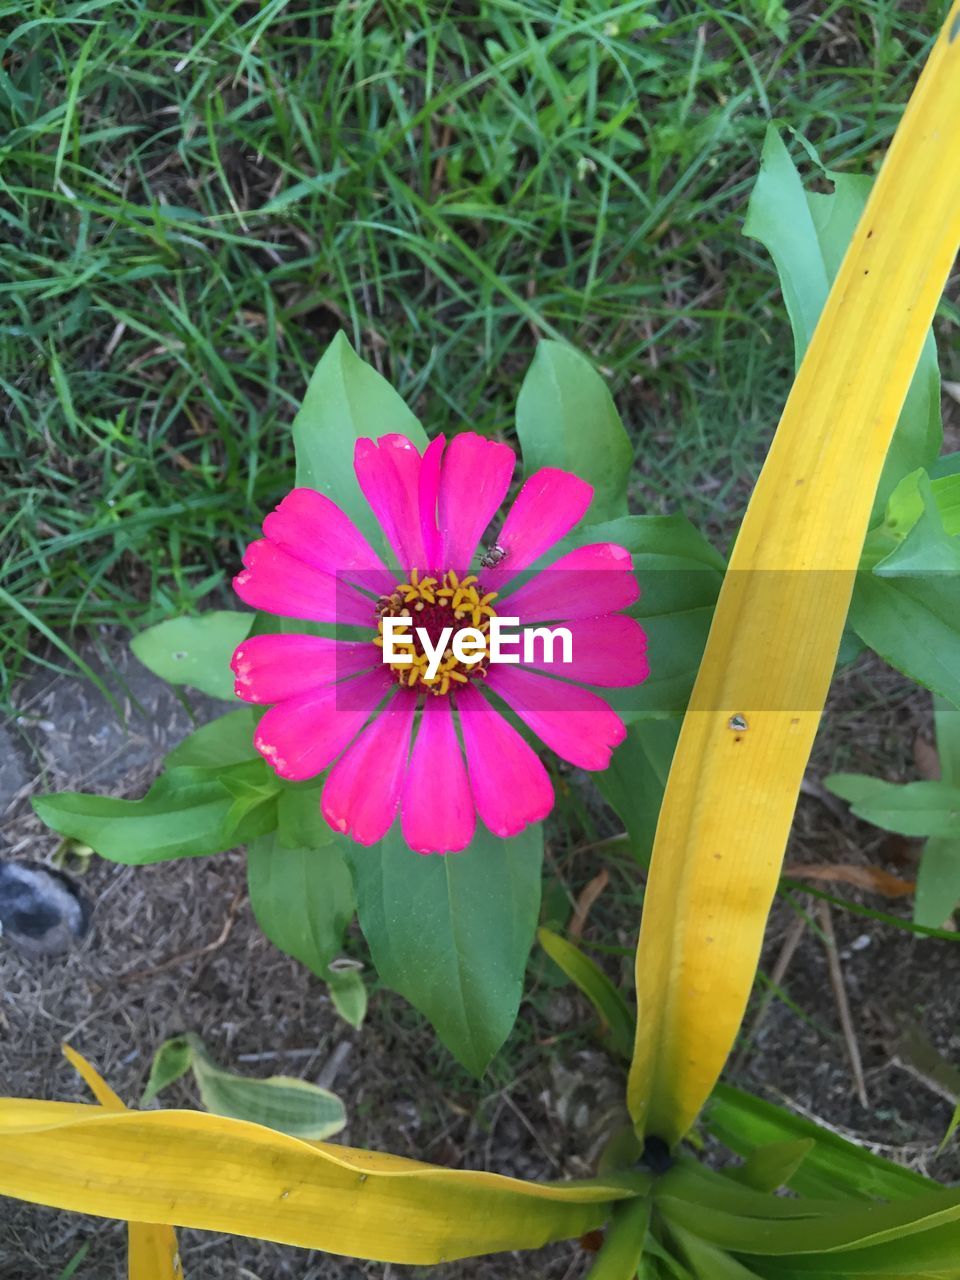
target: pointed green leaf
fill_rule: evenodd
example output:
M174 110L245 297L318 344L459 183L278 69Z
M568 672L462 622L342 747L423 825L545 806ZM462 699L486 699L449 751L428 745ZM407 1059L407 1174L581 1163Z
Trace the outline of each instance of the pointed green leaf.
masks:
M730 1178L756 1190L767 1192L773 1192L790 1181L816 1146L812 1138L801 1138L758 1146L751 1151L742 1165L727 1171Z
M461 853L425 857L411 852L403 842L398 823L377 847L348 846L347 852L355 882L361 925L382 981L405 997L430 1020L442 1041L466 1068L479 1077L513 1026L519 1006L525 969L539 914L543 830L533 825L513 839L499 840L480 826L470 846Z
M960 904L960 835L954 838L940 836L928 839L924 847L917 876L913 918L915 923L931 928L942 928Z
M354 967L341 969L331 966L327 972L326 978L333 1003L339 1015L350 1025L357 1029L361 1027L366 1015L368 1002L367 989L360 971Z
M222 610L168 620L146 630L132 639L131 648L136 657L155 674L174 685L189 685L213 697L232 700L234 696L234 677L229 664L235 649L248 635L254 619L253 613Z
M221 852L271 831L277 823L274 803L261 803L234 823L230 817L235 800L224 783L228 780L248 782L253 785L268 784L273 776L262 759L217 770L180 767L168 770L155 781L144 798L134 801L70 792L35 797L31 803L41 820L59 833L85 843L108 860L134 865Z
M885 1263L897 1249L916 1262L941 1261L944 1240L952 1240L955 1251L960 1242L960 1192L941 1189L885 1204L837 1202L830 1213L792 1219L742 1215L671 1194L668 1175L660 1181L655 1199L657 1208L667 1220L724 1249L748 1256L791 1257L798 1265L809 1266L808 1255L830 1254L830 1260L817 1258L816 1270L827 1270L831 1259L834 1269L850 1265L851 1257L869 1250L874 1270L883 1273ZM791 1203L777 1197L766 1197L771 1207ZM916 1237L906 1248L907 1237Z
M943 781L919 781L900 785L858 775L836 774L827 778L824 783L831 792L851 802L851 810L854 815L876 826L908 836L960 836L960 787L953 787Z
M702 1240L692 1232L674 1225L671 1228L671 1235L676 1241L697 1280L757 1280L757 1273L748 1269L725 1251Z
M548 929L540 928L537 935L539 942L549 956L588 999L598 1014L608 1033L611 1051L627 1061L631 1055L635 1030L635 1018L624 998L604 972L574 944Z
M283 846L290 848L323 847L330 842L332 831L321 812L320 803L322 787L312 783L287 786L283 791L278 802L278 839Z
M318 976L327 979L327 966L340 950L344 933L354 914L353 888L343 852L346 842L327 827L326 841L311 848L290 848L283 846L275 832L251 843L247 852L248 884L252 909L261 929L278 948L298 960Z
M943 519L935 499L931 482L923 471L916 473L916 495L922 505L906 534L896 547L873 567L874 575L891 578L941 572L956 573L960 568L960 537L949 535L944 527Z
M181 1035L166 1040L157 1050L154 1055L147 1084L141 1098L141 1106L146 1106L156 1097L158 1093L180 1078L190 1069L193 1053L189 1038Z
M706 1129L734 1152L747 1157L754 1149L773 1143L809 1139L815 1146L790 1180L790 1187L801 1194L821 1197L844 1196L891 1199L907 1198L936 1185L914 1171L882 1159L808 1120L774 1104L728 1085L719 1084L710 1099L705 1115Z
M934 697L934 713L937 751L941 769L941 779L951 785L960 786L960 711L943 699Z
M382 533L360 489L354 471L354 448L358 438L375 438L392 433L404 435L421 451L428 442L421 425L389 383L355 353L342 330L331 341L315 370L292 428L297 460L296 485L316 489L336 502L354 521L375 547L382 544Z
M808 345L833 280L864 207L872 183L867 177L829 173L835 188L831 194L806 193L793 162L774 125L767 128L761 159L761 167L749 204L743 234L762 242L774 260L793 332L797 367ZM936 349L932 335L928 335L897 425L877 491L874 511L879 512L901 478L913 469L931 465L941 448L940 383Z
M776 128L771 125L767 129L761 155L761 166L751 194L742 233L762 243L773 258L794 336L795 362L797 368L811 338L828 292L829 279L813 218L800 177Z
M861 637L881 658L912 679L946 698L954 705L960 705L960 616L957 609L959 574L940 572L923 577L883 578L871 573L859 573L851 605L850 623Z
M304 1140L321 1141L341 1131L346 1125L346 1113L342 1102L335 1094L303 1080L281 1076L253 1079L228 1072L213 1062L199 1038L190 1035L192 1054L191 1064L204 1106L210 1112L252 1122Z
M189 735L175 748L165 756L165 768L188 766L202 768L219 768L260 758L253 744L258 708L245 706L214 719Z
M593 522L627 515L626 490L634 453L606 383L587 358L561 342L541 340L520 389L516 410L516 427L523 454L525 472L528 476L542 467L556 467L573 472L594 486L594 494L586 519Z
M616 542L631 552L641 596L628 612L639 619L646 634L650 675L643 684L634 688L601 690L602 694L628 723L639 718L678 716L685 711L706 640L724 570L723 558L684 516L630 516L581 529L577 542Z
M604 1241L596 1258L586 1275L585 1280L635 1280L644 1250L650 1219L652 1205L649 1198L639 1196L615 1207L611 1221L606 1230Z
M640 719L629 724L626 738L615 750L608 768L593 775L593 781L624 824L630 839L631 852L642 866L648 866L662 798L679 733L679 721L675 719Z

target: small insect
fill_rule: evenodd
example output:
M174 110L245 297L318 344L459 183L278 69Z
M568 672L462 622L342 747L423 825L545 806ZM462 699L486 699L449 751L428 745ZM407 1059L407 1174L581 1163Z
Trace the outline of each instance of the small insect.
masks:
M748 730L748 723L744 716L740 714L736 714L731 716L728 722L728 727L737 732L742 732Z
M485 568L492 569L501 564L508 554L507 550L497 543L493 543L485 552L480 561L480 565Z
M395 593L393 594L383 594L378 598L375 611L378 618L382 618L399 607L400 603L399 595Z

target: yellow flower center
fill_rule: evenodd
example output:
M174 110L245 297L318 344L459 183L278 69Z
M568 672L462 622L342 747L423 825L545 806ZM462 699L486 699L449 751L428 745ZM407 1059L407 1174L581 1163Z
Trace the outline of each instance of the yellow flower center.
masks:
M383 648L383 617L409 618L408 639L394 635L393 652L408 661L393 661L388 664L399 684L406 687L422 686L430 694L445 695L458 686L486 675L489 645L473 662L466 663L458 659L452 648L453 638L462 628L472 628L487 638L491 619L497 615L491 605L497 592L484 593L475 574L460 579L454 570L447 570L441 579L433 576L420 577L419 569L413 568L407 582L400 583L394 592L381 598L377 605L378 632L373 642ZM416 629L422 629L435 649L447 627L452 629L438 666L433 675L427 674L431 660Z

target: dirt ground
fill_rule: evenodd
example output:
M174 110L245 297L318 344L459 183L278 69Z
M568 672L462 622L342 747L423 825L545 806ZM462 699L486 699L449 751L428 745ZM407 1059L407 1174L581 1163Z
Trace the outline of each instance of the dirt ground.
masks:
M590 1010L566 989L549 986L534 959L517 1028L485 1080L478 1084L457 1067L416 1014L400 998L373 986L369 1019L358 1033L337 1018L322 984L271 946L256 928L245 894L242 853L133 869L94 860L81 881L95 908L93 930L83 945L65 958L27 958L0 943L0 1094L81 1100L83 1087L59 1054L64 1039L92 1058L123 1097L135 1103L143 1088L153 1050L171 1033L197 1030L224 1065L253 1074L292 1073L336 1089L351 1116L342 1140L461 1167L484 1168L531 1178L582 1176L590 1172L604 1136L618 1121L623 1074L594 1043ZM960 1178L956 1141L940 1158L935 1154L952 1110L946 1091L903 1057L895 1027L909 1014L944 1058L960 1063L960 946L912 935L834 907L839 963L863 1068L868 1107L857 1096L821 936L806 928L781 983L790 1001L771 1000L755 1033L742 1043L731 1078L945 1182ZM19 692L17 720L0 731L0 856L48 861L57 843L28 807L30 792L71 787L138 796L192 721L177 696L109 640L112 687L125 683L127 729L89 683L62 676L36 678ZM916 851L850 819L816 785L831 767L875 770L894 780L914 776L915 740L930 731L929 698L869 658L838 679L801 802L787 863L875 863L908 878ZM87 1250L74 1275L105 1280L125 1275L122 1226L6 1200L0 1202L0 1280L56 1277L82 1246ZM182 1250L187 1276L315 1280L402 1279L427 1273L422 1269L366 1264L248 1240L183 1231ZM576 1280L590 1263L580 1245L570 1242L535 1255L509 1255L430 1270L437 1279ZM624 888L600 898L587 927L596 939L632 947L636 925ZM771 973L797 913L781 900L771 918L762 968ZM600 868L598 857L587 854L566 865L564 884L572 894ZM835 885L851 901L903 916L909 906ZM200 1105L189 1084L181 1083L162 1095L163 1105ZM190 699L200 721L218 709L210 700ZM812 910L807 894L794 899Z

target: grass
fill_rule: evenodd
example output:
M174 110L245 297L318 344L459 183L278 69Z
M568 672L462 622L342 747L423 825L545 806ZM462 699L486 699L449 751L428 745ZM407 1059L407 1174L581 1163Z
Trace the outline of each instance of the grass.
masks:
M392 380L432 431L470 424L485 432L509 431L515 392L539 334L565 338L588 352L605 372L637 444L637 509L679 507L723 536L751 481L790 379L791 346L769 261L739 230L768 119L806 136L833 169L870 171L891 134L946 3L800 4L788 20L776 0L728 6L558 0L319 4L34 0L0 4L0 112L7 122L0 158L0 216L4 245L0 293L0 381L6 402L2 438L2 698L28 662L70 666L78 630L111 623L136 628L216 599L264 512L291 483L289 424L312 367L338 327Z

